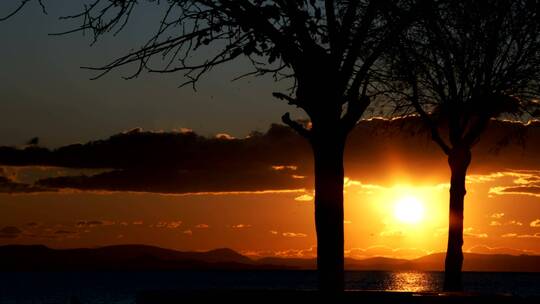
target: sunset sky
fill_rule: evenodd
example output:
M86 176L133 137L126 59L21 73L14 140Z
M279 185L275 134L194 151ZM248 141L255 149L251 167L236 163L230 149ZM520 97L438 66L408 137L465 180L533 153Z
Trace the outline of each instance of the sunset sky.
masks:
M0 235L1 243L44 244L60 248L97 246L128 243L142 243L183 250L205 250L220 247L228 247L253 256L273 255L311 257L316 243L313 219L313 199L310 152L306 143L284 126L273 126L267 133L241 139L200 137L188 131L169 133L134 130L114 136L106 140L63 148L38 161L30 154L13 157L3 149L0 153L5 179L2 185L0 222L4 225ZM385 256L411 258L446 249L448 174L444 157L423 133L412 135L396 121L373 120L362 122L350 138L346 158L345 223L347 255L354 257ZM540 252L540 196L538 191L540 176L538 155L540 127L537 123L525 126L527 145L509 144L496 153L494 140L505 132L512 134L507 123L493 125L482 143L475 148L476 156L468 178L465 217L465 251L486 253L532 254ZM107 169L69 169L50 166L61 164L80 167L108 166L102 160L84 153L90 148L99 156L103 150L119 168ZM148 142L155 143L150 149L141 147ZM12 166L15 162L34 166Z
M205 250L228 247L251 256L314 257L316 242L313 214L312 161L309 145L289 129L276 123L289 106L272 98L270 93L285 87L265 78L229 82L248 68L244 61L228 65L208 75L195 92L190 88L176 88L181 81L179 75L142 75L139 79L124 81L122 70L95 81L88 80L93 74L78 67L103 63L147 38L143 22L134 22L116 39L106 39L89 48L89 36L50 37L46 34L66 29L70 24L56 21L58 16L77 12L68 0L51 3L48 7L49 15L43 15L36 5L0 27L3 45L0 51L4 64L0 73L0 146L13 147L0 149L0 244L43 244L56 248L91 247L118 244L148 244L181 250ZM347 256L358 258L377 256L412 258L445 250L447 241L449 173L444 155L412 118L392 121L366 117L349 138L345 163L345 247ZM483 253L540 254L540 123L518 124L494 121L473 151L473 161L468 178L465 208L465 251ZM22 150L29 139L37 136L44 150ZM146 20L157 16L135 16ZM0 12L5 10L7 4L1 3Z

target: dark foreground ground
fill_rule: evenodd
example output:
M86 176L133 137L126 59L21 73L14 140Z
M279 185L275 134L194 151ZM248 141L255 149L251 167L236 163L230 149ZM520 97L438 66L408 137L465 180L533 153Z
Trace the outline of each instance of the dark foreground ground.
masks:
M345 304L360 303L390 304L399 303L429 303L492 304L508 304L513 303L535 304L540 303L540 297L522 297L505 294L456 293L405 292L381 291L348 291L338 294L326 294L315 291L260 291L252 290L220 291L215 290L211 291L148 291L137 294L136 304L163 304L196 303L231 303L235 304L244 303L273 303L277 304L290 303L302 304L315 303Z

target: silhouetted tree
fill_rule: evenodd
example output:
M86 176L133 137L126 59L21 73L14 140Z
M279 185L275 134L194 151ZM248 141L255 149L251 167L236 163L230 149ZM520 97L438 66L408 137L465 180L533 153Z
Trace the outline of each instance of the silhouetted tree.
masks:
M408 28L387 59L393 66L393 73L386 75L387 92L398 105L398 110L403 114L417 113L431 132L432 138L447 156L451 174L448 243L445 265L445 275L444 290L462 290L461 272L463 259L463 222L466 173L471 161L471 149L493 118L508 118L524 121L538 115L538 99L540 95L540 1L488 0L477 0L455 1L433 1L417 23Z
M122 30L136 11L148 10L150 5L164 12L155 33L144 45L100 68L90 68L99 72L99 77L121 66L136 64L135 72L126 78L136 77L143 71L162 73L182 72L187 80L183 85L194 85L203 75L214 67L243 56L251 60L254 71L241 77L271 74L276 81L289 80L294 84L288 93L272 93L275 97L302 109L310 118L309 127L291 119L289 113L284 114L281 120L310 142L314 156L315 180L315 220L318 243L317 258L320 290L343 290L344 283L343 181L344 177L343 154L347 136L373 100L370 94L370 74L381 55L411 21L418 6L415 0L354 0L172 0L164 1L146 0L150 4L139 5L145 1L127 0L93 0L85 5L82 13L64 18L82 21L80 26L64 33L91 32L95 40L110 32L117 33Z

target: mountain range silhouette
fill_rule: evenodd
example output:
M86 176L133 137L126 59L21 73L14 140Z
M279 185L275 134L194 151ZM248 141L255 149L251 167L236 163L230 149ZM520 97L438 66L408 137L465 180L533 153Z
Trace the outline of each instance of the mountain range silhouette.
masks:
M217 249L204 252L185 252L145 245L119 245L94 248L62 249L54 249L41 245L6 245L0 247L0 271L135 271L158 270L252 270L289 269L307 270L316 268L316 258L284 258L268 257L253 259L240 254L231 249L225 248ZM540 255L521 255L465 253L463 271L524 272L540 272ZM346 270L367 270L400 271L410 270L421 271L440 271L444 269L444 262L445 252L440 252L409 260L381 257L376 257L359 260L359 259L346 258L345 264Z

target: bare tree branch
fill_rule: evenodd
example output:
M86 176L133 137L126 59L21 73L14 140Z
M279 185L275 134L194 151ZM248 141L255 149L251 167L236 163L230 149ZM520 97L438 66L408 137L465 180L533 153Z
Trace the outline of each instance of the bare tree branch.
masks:
M295 121L293 121L290 117L290 113L286 112L282 117L282 122L289 126L290 127L294 130L300 135L307 139L311 138L311 131L307 129L299 123Z
M0 17L0 22L8 19L20 12L29 2L34 1L32 0L21 0L20 4L12 11L5 16L4 17ZM42 1L43 0L36 0L40 6L44 14L48 14L47 13L45 6Z
M414 107L416 111L424 122L429 128L431 133L432 140L439 145L439 146L443 151L446 155L449 155L451 148L445 143L440 134L439 129L437 125L429 116L425 111L421 105L419 101L419 97L418 86L416 79L416 77L411 78L413 93L411 100L411 102Z

